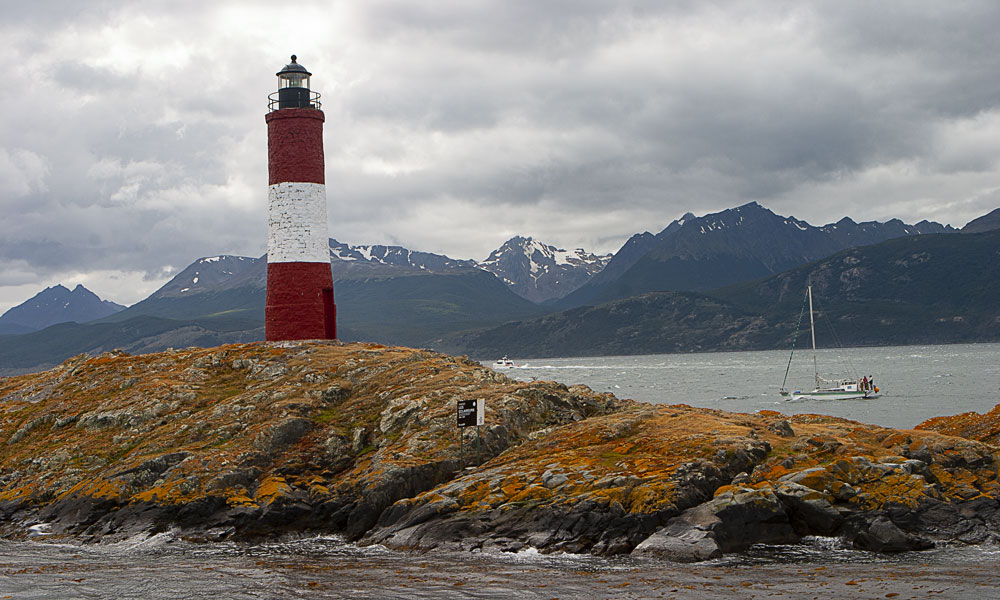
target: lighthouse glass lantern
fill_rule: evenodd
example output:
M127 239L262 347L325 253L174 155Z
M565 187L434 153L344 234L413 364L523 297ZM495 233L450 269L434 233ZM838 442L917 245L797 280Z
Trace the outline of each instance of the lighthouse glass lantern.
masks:
M291 62L275 75L279 78L279 88L276 94L271 94L271 101L269 106L272 111L290 108L319 108L319 94L310 91L309 84L311 73L298 63L296 55L291 55Z

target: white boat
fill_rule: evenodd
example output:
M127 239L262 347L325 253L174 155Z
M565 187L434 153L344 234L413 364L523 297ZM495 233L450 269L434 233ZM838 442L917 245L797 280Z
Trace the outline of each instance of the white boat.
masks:
M805 392L800 390L790 391L785 389L792 358L794 354L794 340L785 375L780 391L781 396L791 400L844 400L877 398L879 394L879 387L875 386L873 377L865 376L858 378L827 379L820 376L816 356L816 342L813 312L812 290L811 285L807 287L807 294L809 309L815 383L815 389ZM796 331L796 338L798 333L798 325Z
M505 355L504 357L495 361L492 365L493 369L498 370L510 369L516 367L515 363L511 360Z
M862 383L857 380L847 379L828 380L821 377L817 381L817 386L814 390L806 392L798 390L790 392L785 390L781 390L781 395L791 400L844 400L878 398L878 388L873 386L872 389L862 389Z

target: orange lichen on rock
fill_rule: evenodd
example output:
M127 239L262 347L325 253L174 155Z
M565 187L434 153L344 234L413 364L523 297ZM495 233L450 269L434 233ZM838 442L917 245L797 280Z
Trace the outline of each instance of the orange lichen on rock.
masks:
M916 426L916 429L932 431L997 445L1000 445L1000 404L984 414L973 412L962 413L957 415L936 417L928 420Z
M774 509L778 496L788 497L824 518L816 522L817 534L828 535L842 519L832 505L866 514L905 509L917 510L928 502L957 503L984 496L997 503L997 461L992 447L929 432L899 431L821 415L785 416L771 410L749 416L688 407L634 404L609 414L551 429L500 455L478 469L437 488L434 494L409 499L390 512L393 516L369 537L371 541L404 547L424 547L447 543L466 548L464 538L450 538L448 523L472 520L502 539L524 535L547 548L567 551L620 552L635 545L641 523L658 522L715 499L719 510L734 502L744 511L761 514ZM537 534L517 534L531 523L570 523L574 532L582 519L594 523L589 530L562 538L558 532L539 538ZM427 506L452 506L449 512L436 512L440 525L425 520ZM617 526L617 538L607 534ZM503 547L517 549L515 541ZM919 539L910 546L922 547Z
M96 357L78 356L45 373L0 379L0 528L14 536L41 513L68 534L99 536L132 532L116 514L134 514L136 529L149 509L149 528L180 521L190 529L209 522L227 535L280 533L289 529L323 529L415 548L423 543L417 532L435 522L462 522L455 535L494 529L512 542L568 551L627 552L646 534L687 510L704 504L757 503L759 511L771 510L780 497L815 503L821 512L916 509L928 502L996 501L1000 496L995 449L987 444L924 430L900 431L822 415L739 414L679 405L647 405L552 382L517 382L472 361L425 350L333 342L289 342L233 345L131 356L116 352ZM456 400L484 399L487 423L474 432L456 428ZM625 531L619 539L601 532L611 526ZM526 521L551 530L545 535L526 527Z
M132 356L116 351L96 357L78 356L47 372L0 379L0 500L24 515L54 503L67 506L87 498L104 501L98 507L145 503L171 505L214 501L251 508L286 497L314 503L348 503L374 509L366 498L379 497L382 504L419 493L449 478L473 457L467 444L462 452L454 424L456 399L485 398L490 425L482 430L481 453L487 459L535 431L615 409L624 403L610 396L554 383L517 383L470 360L426 351L372 344L343 345L338 342L235 344ZM377 513L358 518L347 511L337 527L358 523L370 525ZM15 526L0 511L0 526Z
M274 501L275 498L289 493L291 489L284 477L276 476L272 476L266 478L260 482L255 493L254 499L256 502L266 504Z

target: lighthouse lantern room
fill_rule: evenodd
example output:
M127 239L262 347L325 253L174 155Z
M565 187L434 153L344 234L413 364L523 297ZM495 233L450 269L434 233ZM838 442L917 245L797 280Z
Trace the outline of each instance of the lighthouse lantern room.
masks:
M277 92L271 94L269 106L271 110L290 108L320 108L319 94L310 90L310 78L312 74L304 67L297 62L297 55L291 55L291 62L276 74L279 80L279 88Z
M320 109L319 94L309 89L310 74L292 54L290 63L277 73L280 89L270 95L269 110L266 119L268 130L268 162L269 172L267 282L265 316L265 337L269 341L336 338L336 308L334 302L327 224L323 130L324 114Z

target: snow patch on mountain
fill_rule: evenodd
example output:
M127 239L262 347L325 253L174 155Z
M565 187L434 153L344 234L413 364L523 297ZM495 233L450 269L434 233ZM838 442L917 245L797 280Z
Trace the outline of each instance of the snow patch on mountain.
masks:
M255 267L259 270L262 263L262 258L228 255L218 255L198 259L179 273L153 294L150 298L175 296L182 294L190 295L210 291L215 291L222 287L236 287L240 284L262 287L264 283L254 281L259 278L256 274Z
M330 251L331 259L335 261L361 262L416 269L434 272L445 271L453 269L465 269L478 267L475 261L469 260L453 259L447 256L425 252L415 251L399 246L373 245L363 245L355 246L340 242L334 239L330 239Z

